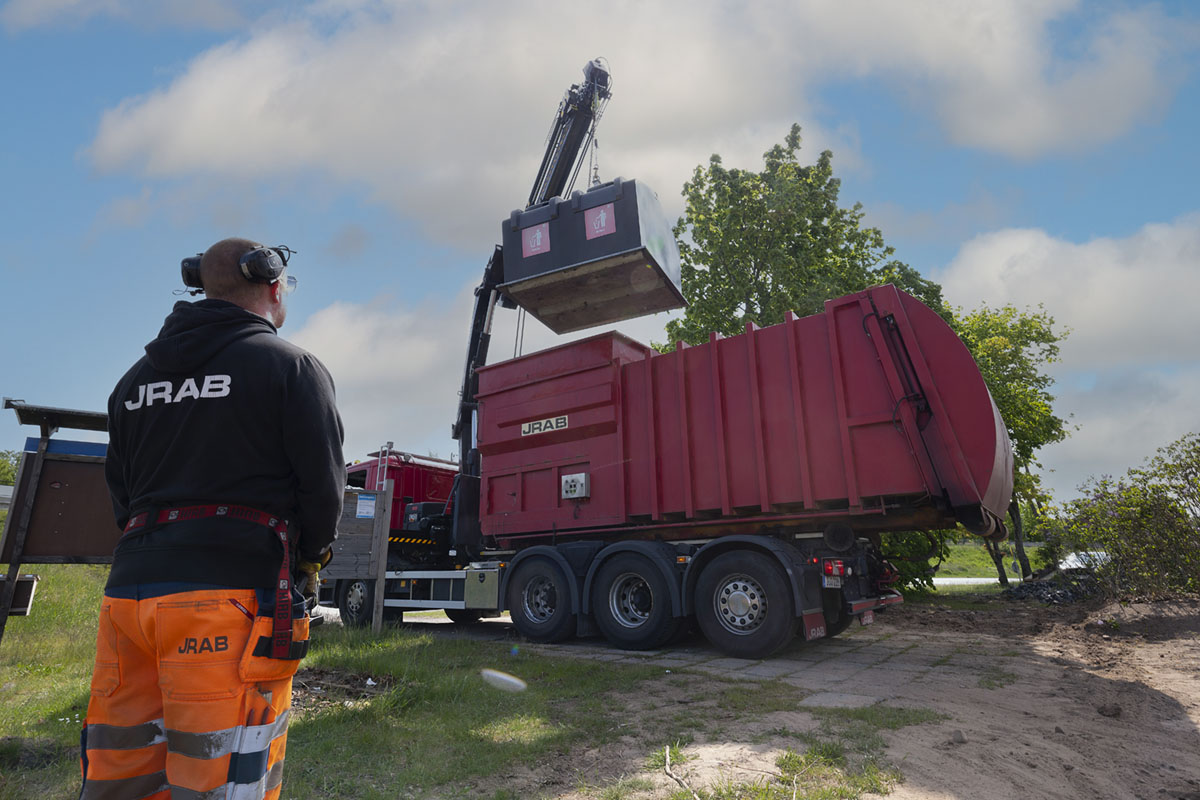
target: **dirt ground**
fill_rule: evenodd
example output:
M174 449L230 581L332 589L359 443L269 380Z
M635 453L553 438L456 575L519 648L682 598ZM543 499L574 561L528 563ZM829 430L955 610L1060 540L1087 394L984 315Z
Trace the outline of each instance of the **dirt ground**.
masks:
M884 626L921 631L936 641L985 634L992 642L1018 650L1015 682L996 690L935 684L922 692L930 706L952 717L945 725L910 727L891 739L888 756L901 765L906 781L890 795L897 800L930 800L946 798L1171 798L1200 800L1200 603L1194 600L1094 607L1041 607L996 601L977 611L947 611L911 606L885 621Z
M944 719L881 733L887 744L885 758L904 775L888 796L894 800L1049 798L1156 798L1200 800L1200 600L1054 607L995 599L964 610L913 604L890 610L877 623L819 643L799 643L766 662L695 661L635 697L613 697L627 733L605 748L586 749L538 766L495 775L484 785L455 788L488 796L501 787L520 797L589 798L593 797L664 798L682 788L661 771L644 770L651 743L686 729L685 761L674 768L690 787L704 791L773 778L776 758L788 747L804 752L803 734L819 727L806 702L745 716L713 702L713 695L741 682L746 692L762 691L764 677L799 687L810 701L836 691L833 700L939 711ZM677 663L678 651L663 651L663 663ZM602 650L584 648L576 655L602 657Z

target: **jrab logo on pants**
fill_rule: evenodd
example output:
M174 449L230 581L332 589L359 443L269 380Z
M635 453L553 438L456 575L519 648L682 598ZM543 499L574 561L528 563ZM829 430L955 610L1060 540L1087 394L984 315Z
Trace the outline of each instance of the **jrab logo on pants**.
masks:
M216 637L193 638L191 637L185 638L184 642L178 649L179 654L196 654L210 652L228 651L228 640L227 636L218 636Z

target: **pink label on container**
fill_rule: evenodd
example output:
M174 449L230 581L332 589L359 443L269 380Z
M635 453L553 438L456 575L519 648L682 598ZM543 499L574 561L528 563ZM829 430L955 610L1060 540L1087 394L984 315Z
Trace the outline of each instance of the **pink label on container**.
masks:
M521 230L522 240L522 248L523 258L545 253L550 251L549 223L546 222Z
M584 216L586 235L588 240L611 234L616 232L614 209L614 203L610 203L604 205L584 210Z

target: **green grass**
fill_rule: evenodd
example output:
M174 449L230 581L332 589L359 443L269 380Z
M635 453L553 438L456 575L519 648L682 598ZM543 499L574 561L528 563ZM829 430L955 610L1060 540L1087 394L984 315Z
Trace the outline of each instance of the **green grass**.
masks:
M973 577L998 578L996 567L985 547L982 543L949 544L949 555L936 572L936 577ZM1014 577L1010 564L1016 559L1015 549L1011 542L1006 542L1001 545L1004 554L1003 562L1010 577ZM1026 542L1025 547L1027 556L1032 560L1041 544Z
M721 724L735 718L742 722L778 711L804 711L817 725L802 724L801 728L775 727L750 736L750 741L776 743L790 740L804 747L785 751L775 763L779 771L750 781L728 778L708 786L691 786L705 800L785 800L794 797L853 800L869 793L885 794L903 777L898 769L886 761L884 732L941 721L949 718L932 710L881 705L855 709L805 709L797 704L807 693L780 681L763 681L752 690L716 683L704 702L689 705L670 719L667 727L672 731L692 728L691 722L707 719L709 728L716 726L717 736L709 732L704 741L721 741ZM671 748L671 764L687 762L690 737L674 743ZM665 761L661 741L646 763L648 768L661 770ZM671 794L672 800L693 800L690 792L682 789ZM686 774L686 767L675 772Z
M1018 676L1013 673L1005 671L997 667L992 666L985 669L978 682L979 688L990 689L998 689L1011 684L1018 680Z
M690 737L685 740L678 740L673 744L652 751L647 759L645 769L650 770L661 770L665 768L667 751L669 747L671 764L674 765L683 763L694 758L694 756L684 754L681 747L691 743Z
M933 591L918 591L911 589L904 591L904 602L908 605L918 606L922 605L961 610L976 610L985 605L1000 601L1003 588L997 583L992 584L982 584L938 586Z
M442 637L401 627L386 629L382 635L333 625L315 628L312 649L298 678L285 775L285 795L293 798L346 797L370 799L421 796L515 799L500 776L511 769L560 763L570 770L569 754L602 746L632 735L644 744L649 767L661 768L662 746L672 743L672 764L686 764L690 743L711 727L707 740L722 735L718 727L780 711L795 711L805 692L780 681L755 682L754 689L706 677L696 703L665 706L631 727L635 712L663 688L699 680L678 673L664 677L661 668L551 657L508 643ZM0 798L74 798L78 792L77 741L87 701L97 616L106 567L44 566L31 618L11 618L0 651ZM699 789L706 798L790 799L795 784L805 797L850 798L886 790L900 775L879 758L885 747L881 732L940 719L934 712L877 706L865 709L810 711L819 729L777 733L799 746L780 758L778 774L748 783L727 782ZM586 795L616 800L643 795L652 788L633 762L627 775L579 790ZM514 695L484 684L478 673L486 666L524 678L529 689Z
M583 787L588 797L594 797L598 800L625 800L639 793L649 792L654 789L654 783L644 777L630 776L621 779L611 785L601 788Z
M661 672L655 668L605 664L535 655L503 643L438 638L398 627L377 638L364 629L318 628L306 666L389 680L392 688L382 695L350 707L334 705L300 713L289 731L287 794L298 797L394 798L401 793L486 777L502 765L509 768L565 755L575 745L601 746L619 736L614 710L604 701L606 691L625 690ZM488 666L525 679L529 688L518 694L503 693L483 682L478 672Z
M99 607L109 568L101 565L31 565L21 571L40 575L30 617L9 617L0 647L0 774L0 800L35 797L68 797L78 793L78 742L88 699Z
M774 763L779 772L749 781L726 779L707 787L692 786L703 800L787 800L794 797L821 800L856 800L866 793L887 794L893 785L903 780L900 771L881 756L887 746L881 732L946 720L947 716L931 710L880 705L854 709L813 709L808 711L818 722L818 730L790 731L779 727L771 733L777 738L796 740L804 745L803 752L788 748ZM682 789L670 795L671 800L693 800L690 792ZM676 753L672 748L672 764ZM661 768L662 757L657 762Z
M300 679L319 685L323 676L336 675L338 684L353 686L371 677L383 691L357 692L327 687L320 703L306 702L298 691L289 737L285 784L287 797L393 798L443 785L466 787L498 770L560 757L577 745L601 746L618 736L617 713L604 698L609 690L627 691L662 671L652 667L604 664L537 655L504 643L441 638L401 628L389 628L379 638L360 628L318 627ZM78 740L88 697L98 610L107 568L70 565L38 568L42 576L30 618L10 618L0 651L0 798L73 798L79 793ZM478 673L487 666L524 678L529 689L516 695L486 685ZM494 786L483 793L464 787L464 796L493 796Z
M725 711L732 712L739 716L756 716L777 711L792 711L797 709L800 700L807 696L808 692L779 680L757 683L750 692L744 684L733 684L721 691L717 696L717 707Z
M814 710L814 714L821 722L821 733L837 742L849 752L869 757L884 751L886 744L879 732L884 730L893 731L906 727L946 720L947 716L931 710L889 706L880 704L863 708L835 708Z

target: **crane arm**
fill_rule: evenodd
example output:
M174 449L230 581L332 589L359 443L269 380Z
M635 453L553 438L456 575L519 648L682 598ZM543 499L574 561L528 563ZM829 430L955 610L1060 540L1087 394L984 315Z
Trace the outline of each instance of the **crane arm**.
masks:
M582 83L572 85L565 94L553 119L543 159L529 197L527 207L531 207L556 196L565 196L573 185L583 161L582 156L594 135L595 128L611 95L611 75L598 58L584 66L584 79Z

